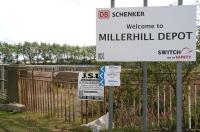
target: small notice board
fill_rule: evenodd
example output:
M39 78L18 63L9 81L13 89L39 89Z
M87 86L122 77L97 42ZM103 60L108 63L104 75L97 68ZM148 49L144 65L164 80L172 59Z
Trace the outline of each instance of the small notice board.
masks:
M99 85L99 79L98 81L99 73L97 72L79 72L78 85L78 98L82 100L92 100L103 101L104 99L104 87Z

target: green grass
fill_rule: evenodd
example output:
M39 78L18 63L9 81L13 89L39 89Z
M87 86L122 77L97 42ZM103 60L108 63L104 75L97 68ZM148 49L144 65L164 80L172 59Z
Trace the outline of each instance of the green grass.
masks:
M141 132L143 130L131 128L115 128L111 130L114 132ZM108 130L101 130L103 131L99 131L102 132L108 132Z
M90 129L82 127L81 128L78 124L72 123L70 124L63 121L52 118L51 118L48 116L42 116L38 114L28 113L29 112L23 113L11 114L11 113L0 111L0 132L50 132L54 130L67 130L70 132L90 132Z

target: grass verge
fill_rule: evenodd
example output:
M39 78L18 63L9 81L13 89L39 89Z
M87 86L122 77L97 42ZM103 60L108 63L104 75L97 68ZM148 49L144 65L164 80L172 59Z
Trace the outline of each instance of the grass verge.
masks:
M0 132L27 132L31 131L32 132L52 132L54 131L59 132L64 130L67 132L90 132L90 129L84 127L80 127L78 124L74 123L70 123L70 124L60 120L54 119L56 118L51 118L48 116L42 116L39 114L27 113L29 112L23 113L16 113L14 114L2 111L0 111Z

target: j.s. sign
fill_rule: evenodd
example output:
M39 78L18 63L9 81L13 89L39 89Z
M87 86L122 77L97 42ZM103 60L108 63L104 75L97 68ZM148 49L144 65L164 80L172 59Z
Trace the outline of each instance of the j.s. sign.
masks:
M192 5L186 6L178 6L156 7L130 8L106 8L96 10L96 55L97 61L196 61L196 6Z

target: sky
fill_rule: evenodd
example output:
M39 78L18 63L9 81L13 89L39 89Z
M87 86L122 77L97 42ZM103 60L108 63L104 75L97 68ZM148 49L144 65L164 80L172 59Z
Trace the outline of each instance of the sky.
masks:
M96 8L110 8L110 0L0 0L0 41L4 42L13 43L17 43L26 41L33 42L35 41L40 42L53 43L75 45L83 46L90 45L95 45L96 41ZM143 7L143 0L115 0L115 7ZM177 4L177 0L149 0L148 6L165 6ZM183 5L190 5L195 4L195 0L183 0Z

